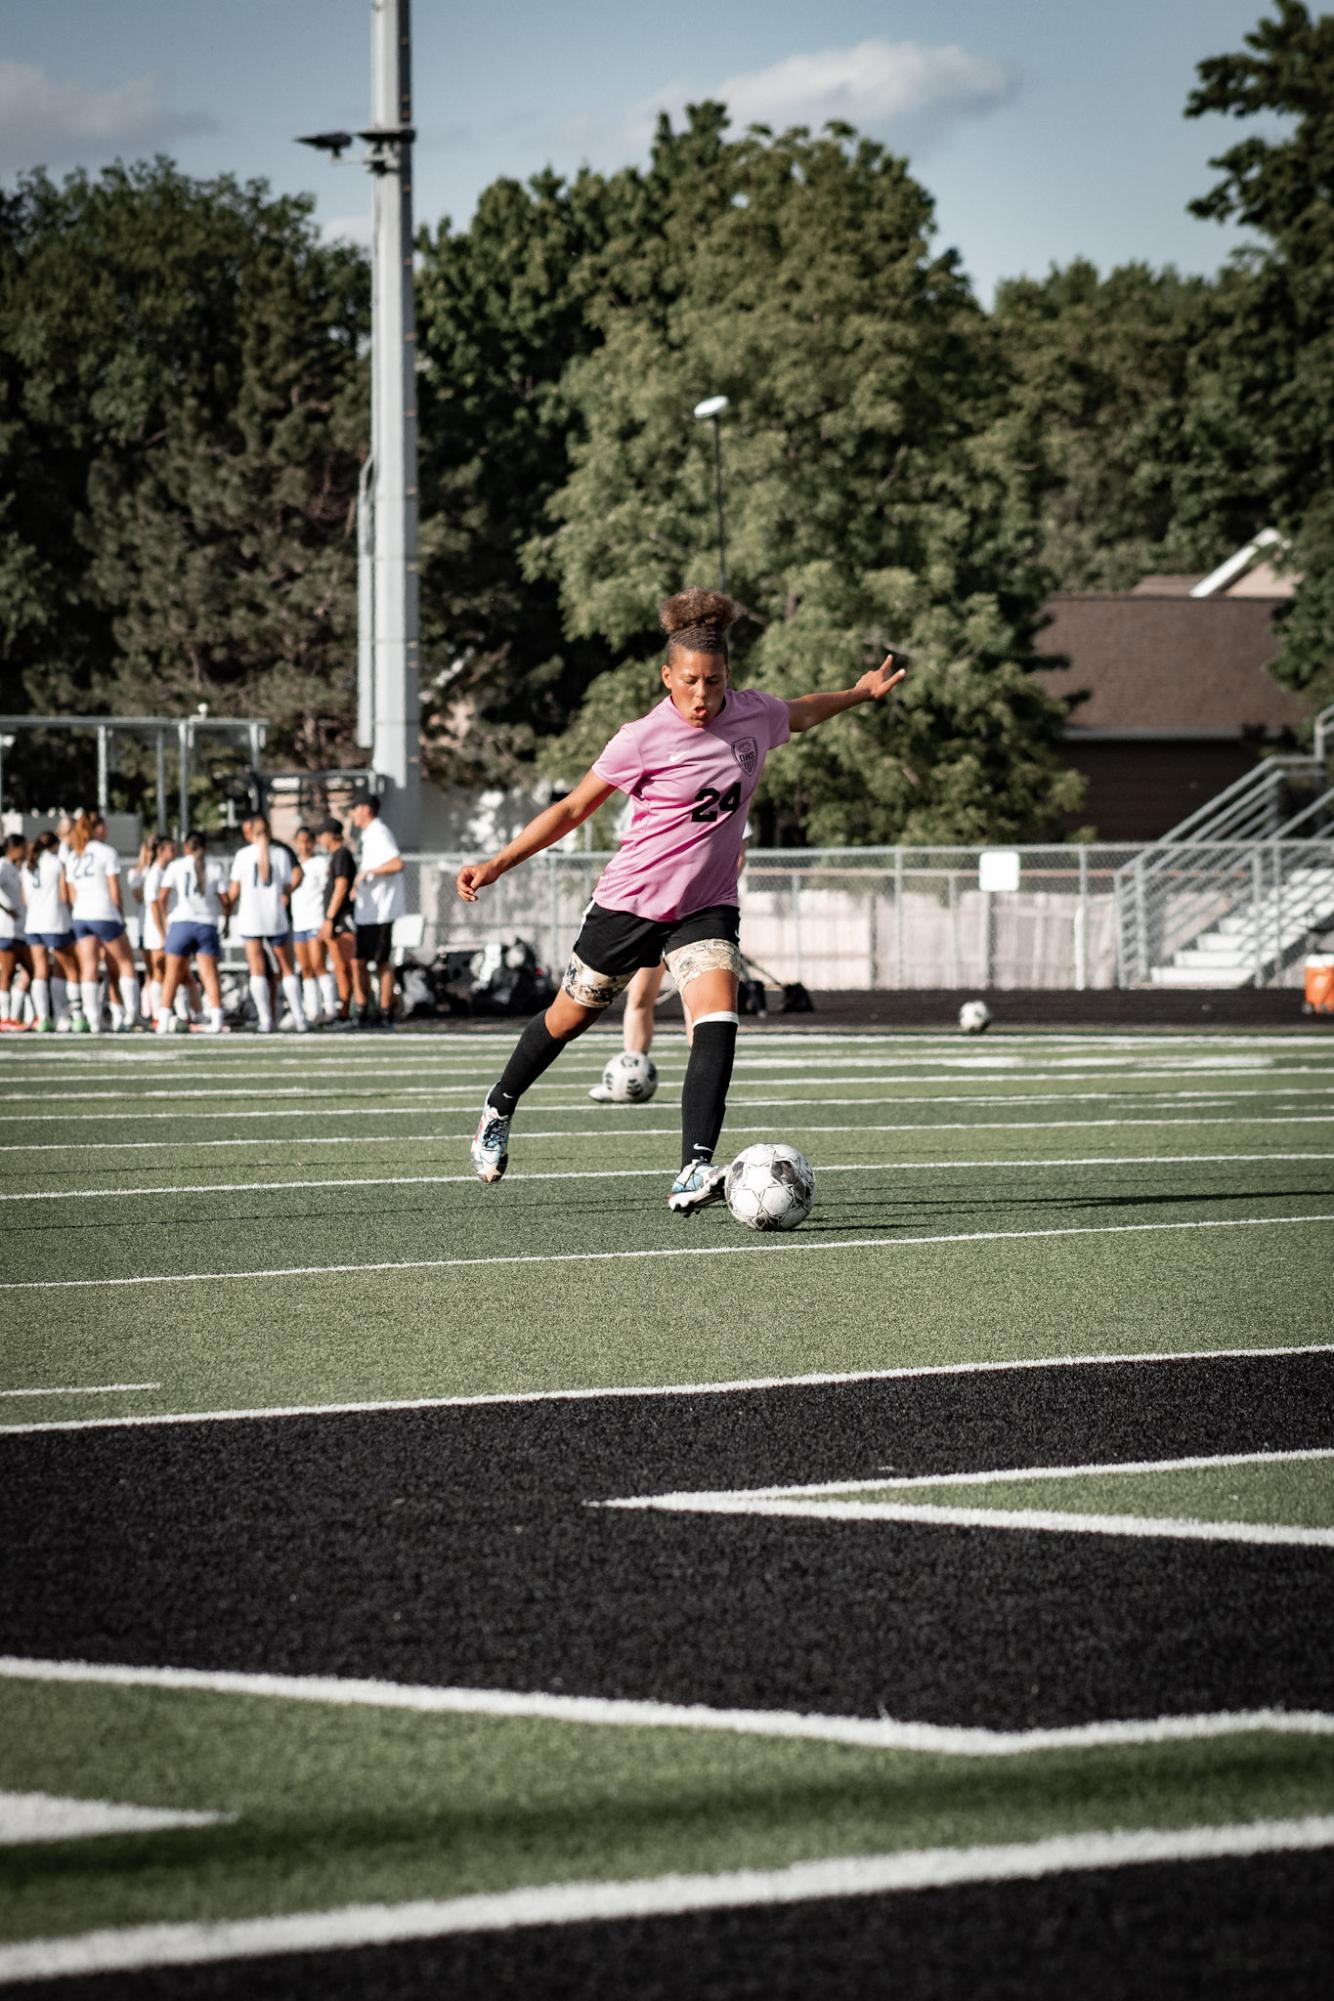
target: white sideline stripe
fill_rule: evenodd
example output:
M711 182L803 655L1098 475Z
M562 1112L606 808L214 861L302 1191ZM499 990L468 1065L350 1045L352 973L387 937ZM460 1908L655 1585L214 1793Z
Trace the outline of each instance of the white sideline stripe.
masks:
M153 1391L161 1388L160 1382L146 1382L68 1387L25 1387L0 1390L0 1398L40 1398L74 1396L91 1396Z
M983 1882L1022 1882L1063 1874L1317 1850L1334 1846L1334 1816L1172 1829L1151 1828L1062 1835L1025 1843L865 1855L714 1874L677 1874L624 1881L580 1881L457 1898L359 1905L257 1919L126 1927L0 1947L0 1983L374 1946L472 1933L677 1916L692 1912L767 1907L938 1889Z
M637 1497L604 1502L601 1506L639 1511L717 1515L742 1515L855 1523L921 1524L978 1529L1086 1534L1147 1540L1164 1539L1334 1548L1334 1528L1312 1528L1217 1520L1057 1511L1045 1509L968 1507L921 1502L835 1501L766 1499L747 1494L702 1493ZM948 1476L933 1484L948 1486Z
M1189 1456L1140 1461L1091 1462L1084 1464L1001 1468L967 1472L952 1472L906 1476L889 1474L862 1480L847 1480L731 1491L755 1499L792 1499L818 1495L950 1486L978 1486L1023 1481L1074 1479L1111 1475L1204 1470L1262 1464L1277 1464L1334 1458L1334 1448L1314 1447L1289 1450Z
M461 1258L388 1261L309 1267L32 1280L0 1282L0 1293L34 1290L78 1289L376 1273L392 1271L435 1270L732 1255L755 1255L780 1248L772 1239L764 1243L644 1248L620 1251L586 1251L551 1254L507 1254ZM1293 1226L1334 1222L1334 1211L1300 1216L1254 1217L927 1235L911 1237L817 1241L788 1239L781 1247L783 1255L863 1249L899 1249L909 1247L1170 1231Z
M75 1112L42 1114L43 1123L108 1123L132 1119L138 1122L172 1120L193 1122L202 1119L234 1121L396 1116L425 1118L434 1110L450 1111L456 1108L425 1103L402 1106L387 1105L318 1107L292 1104L264 1110L195 1110L138 1112L136 1097L118 1111L98 1113ZM781 1106L821 1109L834 1106L862 1106L905 1102L901 1096L859 1094L854 1097L833 1097L822 1093L817 1079L801 1079L815 1095L807 1097L752 1097L733 1100L744 1109ZM562 1103L545 1104L545 1112L578 1111L588 1116L585 1098ZM0 1113L0 1124L33 1124L38 1113ZM427 1100L439 1099L443 1092L423 1089L420 1095ZM391 1087L384 1094L387 1098L411 1094ZM958 1081L954 1078L902 1080L907 1081ZM274 1095L257 1091L240 1096ZM970 1095L959 1102L979 1102ZM1126 1101L1135 1102L1134 1094L1126 1093ZM664 1102L674 1105L679 1101L669 1098ZM81 1100L85 1094L71 1094Z
M35 1433L183 1425L208 1422L245 1422L427 1410L625 1399L748 1394L797 1389L1066 1368L1140 1366L1334 1354L1334 1342L1315 1342L1294 1345L1043 1356L905 1365L881 1369L823 1372L682 1384L579 1387L508 1392L485 1392L416 1398L343 1401L333 1403L140 1414L84 1419L56 1420L0 1426L0 1436Z
M1270 1125L1334 1123L1334 1113L1231 1114L1205 1117L1168 1115L1146 1118L936 1122L800 1124L802 1134L834 1132L846 1137L864 1133L914 1133L928 1135L945 1132L1120 1129L1133 1126ZM472 1128L449 1133L438 1131L429 1135L348 1133L329 1136L242 1138L189 1140L34 1143L0 1144L0 1153L47 1153L55 1151L168 1150L264 1146L402 1145L426 1139L435 1144L462 1142L472 1137ZM665 1127L621 1127L598 1130L521 1130L522 1141L606 1142L680 1136L678 1126ZM728 1123L732 1132L764 1132L768 1127L732 1118ZM773 1103L823 1108L825 1102L782 1100ZM547 1112L577 1107L544 1107ZM413 1110L403 1116L425 1116Z
M235 1818L230 1814L140 1807L135 1805L44 1794L0 1791L0 1847L68 1840L123 1833L140 1833L215 1825Z
M1334 1161L1334 1152L1314 1151L1267 1153L1223 1153L1184 1155L1102 1156L1057 1159L957 1160L819 1163L818 1174L895 1172L1075 1168L1119 1168L1186 1164L1261 1163L1288 1164L1307 1161ZM126 1199L157 1195L172 1197L189 1195L313 1190L317 1189L471 1184L477 1179L473 1173L457 1174L299 1179L229 1183L70 1189L0 1193L0 1202L29 1202L76 1199ZM657 1168L541 1171L524 1174L524 1182L600 1180L610 1178L658 1178L664 1170Z
M1256 1732L1320 1737L1334 1735L1334 1713L1271 1708L1097 1721L1083 1724L1010 1730L937 1724L900 1719L672 1703L654 1700L402 1683L372 1679L95 1663L0 1655L0 1680L137 1688L399 1711L425 1715L470 1715L506 1720L537 1720L596 1727L670 1729L835 1743L873 1750L920 1752L945 1756L995 1758L1043 1752L1192 1741Z
M394 1068L394 1082L387 1079L384 1066L362 1073L333 1067L326 1076L307 1073L302 1081L276 1082L255 1071L256 1089L234 1085L235 1071L223 1082L193 1077L188 1085L141 1088L142 1080L132 1079L119 1088L0 1091L0 1103L27 1103L220 1099L229 1098L298 1099L328 1095L331 1083L352 1080L355 1095L372 1096L371 1082L380 1083L380 1096L454 1096L484 1089L495 1079L493 1064L463 1077L458 1071L446 1074L461 1081L399 1082L400 1077L430 1074ZM817 1066L795 1066L789 1056L781 1059L744 1059L737 1063L733 1083L820 1089L825 1081L866 1084L958 1083L965 1080L955 1071L934 1077L884 1067L879 1059L857 1059L851 1062L823 1061ZM990 1069L977 1078L986 1084L1075 1081L1100 1072L1031 1072L1002 1076ZM1242 1073L1262 1084L1273 1078L1330 1074L1329 1067L1276 1069L1257 1065ZM1146 1069L1136 1066L1126 1072L1126 1083L1143 1076L1168 1077L1199 1076L1198 1068ZM658 1072L663 1082L680 1083L686 1067L663 1063ZM1108 1098L1126 1093L1088 1093L1051 1095ZM1230 1068L1212 1073L1236 1083L1240 1074ZM1301 1087L1327 1094L1334 1085Z

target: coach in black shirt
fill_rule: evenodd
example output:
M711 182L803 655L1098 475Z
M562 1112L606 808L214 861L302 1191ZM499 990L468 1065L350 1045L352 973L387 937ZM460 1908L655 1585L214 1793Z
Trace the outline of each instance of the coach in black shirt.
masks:
M354 953L355 935L354 915L356 862L349 848L344 844L342 824L335 818L327 817L319 823L316 833L318 844L330 858L325 894L324 919L320 935L326 946L337 984L339 1000L338 1021L348 1021L352 990L351 966Z

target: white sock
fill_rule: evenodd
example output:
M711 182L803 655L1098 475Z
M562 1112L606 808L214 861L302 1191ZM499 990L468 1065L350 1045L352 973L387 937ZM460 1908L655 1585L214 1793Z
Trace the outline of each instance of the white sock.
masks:
M80 992L84 1013L93 1032L100 1032L102 1024L100 983L96 980L80 982Z
M155 1020L161 1011L162 1003L162 983L157 980L153 980L148 983L148 1006L151 1017Z
M51 1018L50 982L45 979L34 978L31 991L34 1007L39 1021L45 1021Z
M177 989L174 999L174 1010L177 1017L187 1023L190 1017L189 1011L188 995L185 987L182 983Z
M307 976L302 979L301 986L302 1002L305 1015L308 1019L318 1018L322 1011L318 981L314 976Z
M252 975L249 980L249 990L256 1009L260 1030L269 1030L274 1025L268 980L266 975Z
M282 989L292 1015L295 1027L299 1030L305 1026L305 1018L302 1002L302 982L296 974L282 976Z
M122 1002L125 1023L132 1027L138 1023L140 1016L140 983L137 977L129 976L122 976L121 983Z
M206 1010L207 1024L211 1030L220 1031L223 1025L224 1016L221 1007L208 1006Z
M335 976L330 972L325 972L319 976L317 984L324 1014L332 1016L337 1013L339 1003Z
M12 994L12 988L0 989L0 1022L11 1020Z
M67 981L60 974L53 974L50 984L54 1015L57 1022L68 1018L70 1011L70 992ZM77 998L77 987L75 991Z

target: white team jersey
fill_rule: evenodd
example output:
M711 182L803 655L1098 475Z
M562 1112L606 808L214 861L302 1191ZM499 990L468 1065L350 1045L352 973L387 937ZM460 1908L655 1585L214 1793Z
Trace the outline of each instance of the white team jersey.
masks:
M219 925L222 917L221 894L227 879L224 863L206 858L198 864L193 856L187 855L173 860L161 873L160 896L165 897L168 925L179 922Z
M64 871L61 858L55 852L45 851L37 857L36 876L30 868L21 871L26 911L26 927L29 935L69 935L71 928L70 911L60 892Z
M402 871L367 882L359 882L356 890L354 917L356 924L371 925L392 922L404 914L404 879ZM372 819L361 835L358 862L359 871L379 867L401 853L393 834L379 817Z
M66 874L73 893L72 915L75 920L108 922L121 920L122 914L112 899L109 888L110 878L119 878L119 860L116 850L100 840L90 840L80 855L71 848L66 859Z
M143 871L141 879L142 917L141 921L142 941L145 948L159 951L164 943L154 907L161 890L164 871L161 865L154 861Z
M292 881L293 869L289 851L275 842L268 849L268 884L261 881L260 850L254 843L242 848L233 860L230 881L239 887L238 926L241 937L285 937L291 928L284 893Z
M0 859L0 940L11 940L24 935L25 909L20 869L8 859Z
M324 899L329 873L330 859L327 854L317 851L307 860L301 861L302 883L292 892L291 905L292 928L296 931L318 930L324 920Z

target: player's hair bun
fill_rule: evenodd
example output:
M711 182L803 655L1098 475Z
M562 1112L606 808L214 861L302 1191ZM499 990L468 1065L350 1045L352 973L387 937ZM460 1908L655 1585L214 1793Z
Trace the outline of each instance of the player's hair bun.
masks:
M660 608L660 619L663 629L670 638L690 630L708 630L721 640L739 615L739 608L722 592L697 588L683 591L664 601Z

